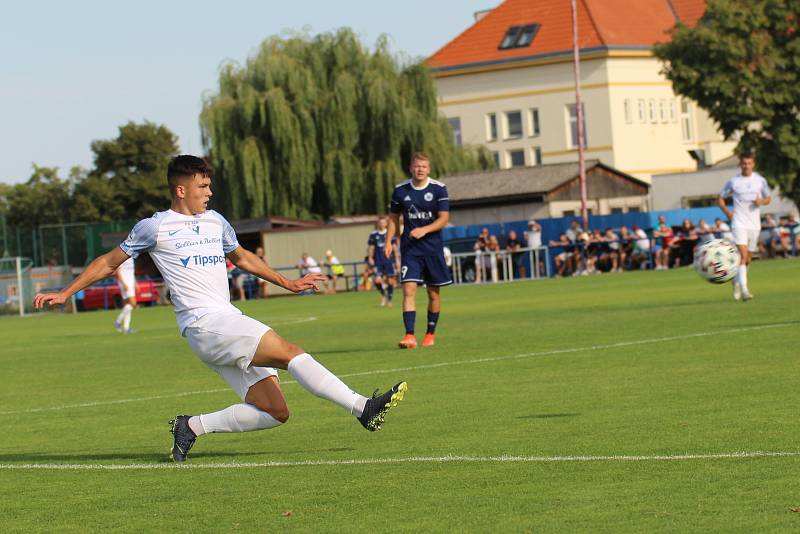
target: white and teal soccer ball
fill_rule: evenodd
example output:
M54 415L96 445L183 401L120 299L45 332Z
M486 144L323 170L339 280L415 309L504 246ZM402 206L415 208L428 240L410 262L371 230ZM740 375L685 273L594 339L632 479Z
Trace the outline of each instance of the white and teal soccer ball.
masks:
M736 276L740 263L740 255L736 246L727 239L713 239L700 245L695 249L693 265L698 274L704 279L712 283L719 284L726 283Z

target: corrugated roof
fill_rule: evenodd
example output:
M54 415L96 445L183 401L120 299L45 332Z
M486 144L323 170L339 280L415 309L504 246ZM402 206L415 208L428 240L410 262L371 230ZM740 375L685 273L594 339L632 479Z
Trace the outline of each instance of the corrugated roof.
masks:
M500 198L529 195L544 195L579 176L579 166L577 161L531 167L523 167L501 170L485 171L447 176L439 178L447 187L450 201L454 203L482 199ZM640 184L647 184L635 178L602 164L597 160L586 161L587 174L593 167L600 166L620 176Z
M448 70L488 64L518 61L572 52L572 26L571 11L567 0L506 0L431 56L426 63L435 70ZM636 48L646 49L669 38L665 32L676 23L676 16L685 23L693 25L705 10L705 0L578 0L579 45L581 49ZM510 27L535 23L541 26L530 46L499 50L499 45Z

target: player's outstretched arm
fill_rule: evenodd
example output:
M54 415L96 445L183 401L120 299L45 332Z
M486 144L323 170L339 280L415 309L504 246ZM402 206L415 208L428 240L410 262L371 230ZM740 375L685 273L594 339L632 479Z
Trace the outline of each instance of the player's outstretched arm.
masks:
M243 270L278 286L286 289L295 293L309 290L318 291L317 282L322 282L326 280L325 274L317 273L310 273L297 280L290 280L275 271L264 261L253 253L239 246L233 251L227 254L227 257L238 267Z
M40 309L47 305L61 305L74 294L95 282L111 276L123 262L127 260L129 256L119 248L115 247L112 251L98 257L89 264L80 275L65 288L59 292L43 293L38 293L34 298L34 304L35 308Z

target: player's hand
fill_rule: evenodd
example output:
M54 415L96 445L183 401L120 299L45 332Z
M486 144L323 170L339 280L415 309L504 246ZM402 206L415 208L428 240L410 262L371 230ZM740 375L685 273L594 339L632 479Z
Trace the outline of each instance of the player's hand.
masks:
M387 242L384 247L384 254L386 258L390 258L393 251L393 247L391 243L387 241Z
M371 257L369 257L367 262L370 267L371 265L371 267L375 265L374 259Z
M319 287L317 286L317 282L324 282L327 278L321 273L309 273L299 279L290 281L286 288L286 289L296 293L309 290L315 291L319 291Z
M410 233L411 237L415 239L422 239L427 233L427 231L423 228L414 228Z
M37 309L42 309L46 305L55 306L62 305L66 302L66 297L60 293L38 293L34 299L34 307Z

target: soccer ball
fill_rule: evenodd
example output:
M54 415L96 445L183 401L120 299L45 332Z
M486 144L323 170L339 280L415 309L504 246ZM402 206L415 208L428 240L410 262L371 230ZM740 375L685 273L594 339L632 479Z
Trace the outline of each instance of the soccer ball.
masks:
M713 239L698 246L695 251L693 264L695 269L700 276L711 283L721 284L729 281L737 274L740 263L740 255L736 246L728 240L722 239Z

